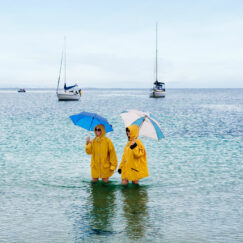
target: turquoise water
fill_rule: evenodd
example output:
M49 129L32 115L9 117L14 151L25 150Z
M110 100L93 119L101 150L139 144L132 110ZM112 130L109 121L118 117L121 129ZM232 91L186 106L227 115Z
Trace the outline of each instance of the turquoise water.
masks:
M0 91L0 238L0 242L178 242L243 242L243 169L242 165L243 123L243 89L184 89L179 90L169 90L165 99L148 99L148 90L84 90L81 102L58 102L54 91L30 91L22 94L15 91ZM96 112L106 117L113 126L114 132L106 135L112 139L120 162L126 139L124 125L118 113L131 108L152 112L160 122L165 138L159 142L141 137L147 152L150 177L142 180L139 187L122 188L119 176L116 172L107 186L102 183L94 184L90 182L90 157L84 153L85 137L93 134L73 125L68 116L83 111Z

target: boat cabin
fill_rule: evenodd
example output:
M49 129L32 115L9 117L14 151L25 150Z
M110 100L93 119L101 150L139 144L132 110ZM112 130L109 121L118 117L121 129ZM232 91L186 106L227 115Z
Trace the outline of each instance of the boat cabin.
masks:
M163 82L156 81L155 80L153 89L162 90L160 91L165 91L165 83Z

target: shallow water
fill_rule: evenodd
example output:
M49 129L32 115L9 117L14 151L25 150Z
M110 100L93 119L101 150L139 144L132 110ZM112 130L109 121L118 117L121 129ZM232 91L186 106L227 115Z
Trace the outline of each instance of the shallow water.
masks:
M169 90L165 99L150 99L146 90L84 90L80 102L58 102L55 93L51 91L28 91L23 93L0 91L0 238L0 242L152 242L243 242L243 169L242 165L243 123L243 89L184 89L179 90ZM84 151L85 136L94 135L72 124L68 116L83 111L96 112L106 117L113 126L115 132L107 134L113 141L120 161L126 140L124 126L119 114L124 110L133 108L151 112L160 122L165 138L159 142L141 137L147 152L150 177L142 180L139 187L131 185L127 188L120 186L120 176L116 172L107 186L102 183L93 184L90 180L90 158Z

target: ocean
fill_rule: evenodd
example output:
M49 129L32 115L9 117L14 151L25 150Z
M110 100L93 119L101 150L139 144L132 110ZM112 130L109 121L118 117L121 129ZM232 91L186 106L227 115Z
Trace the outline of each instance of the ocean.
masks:
M243 120L243 89L168 89L166 98L158 99L149 98L149 91L144 89L136 90L117 89L83 90L81 100L77 102L58 102L55 91L51 90L30 90L25 93L17 93L17 90L0 90L0 242L151 242L243 242ZM72 124L69 116L84 111L95 112L107 118L115 130L107 135L113 141L119 162L127 140L123 122L119 114L128 108L151 112L158 120L165 136L161 141L140 137L146 149L150 177L141 180L139 186L122 187L119 174L115 172L108 184L91 182L90 167L90 156L85 153L85 138L89 136L94 137L92 133Z

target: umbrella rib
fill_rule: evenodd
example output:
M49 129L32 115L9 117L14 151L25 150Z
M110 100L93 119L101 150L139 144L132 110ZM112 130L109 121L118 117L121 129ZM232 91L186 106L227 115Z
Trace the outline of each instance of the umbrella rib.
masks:
M91 120L89 131L91 131L91 128L93 123L94 117L92 117L92 122Z
M150 120L153 125L153 127L157 136L157 140L159 140L163 137L165 137L159 125L154 122L153 119L150 118ZM156 126L157 126L159 131L161 132L162 136L160 139L157 132Z

